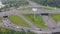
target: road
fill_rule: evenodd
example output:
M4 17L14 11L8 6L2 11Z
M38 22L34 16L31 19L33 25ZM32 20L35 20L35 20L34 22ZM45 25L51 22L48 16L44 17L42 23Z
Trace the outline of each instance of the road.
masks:
M10 28L14 30L20 31L24 28L25 30L25 27L21 26L18 26L10 22L8 18L4 18L3 21L3 25L8 28ZM27 29L29 29L28 27ZM2 25L1 24L1 26L2 26ZM20 28L17 28L18 27Z
M42 17L44 21L46 24L47 25L49 26L47 27L56 27L55 21L52 20L49 16L45 15L42 16Z
M44 7L46 6L42 6L36 3L29 0L27 0L32 7Z

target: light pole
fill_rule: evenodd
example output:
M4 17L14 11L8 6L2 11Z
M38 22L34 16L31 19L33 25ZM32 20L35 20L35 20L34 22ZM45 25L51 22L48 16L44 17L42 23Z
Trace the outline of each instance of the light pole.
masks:
M34 13L34 20L35 18L35 13L37 10L37 8L32 8L32 10Z

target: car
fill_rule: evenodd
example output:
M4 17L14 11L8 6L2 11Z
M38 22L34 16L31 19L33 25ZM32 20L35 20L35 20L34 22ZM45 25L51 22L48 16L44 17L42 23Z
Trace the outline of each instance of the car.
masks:
M60 34L60 32L53 32L55 33L51 33L54 34Z
M8 18L8 16L3 16L3 18Z
M44 16L49 16L49 14L47 13L42 13L40 14L41 16L46 15Z

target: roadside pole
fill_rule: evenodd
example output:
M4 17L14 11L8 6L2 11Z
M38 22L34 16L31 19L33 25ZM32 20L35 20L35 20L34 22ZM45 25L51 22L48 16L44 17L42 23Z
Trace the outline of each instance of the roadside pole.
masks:
M34 13L34 21L35 19L35 13L37 10L37 8L32 8L32 10Z

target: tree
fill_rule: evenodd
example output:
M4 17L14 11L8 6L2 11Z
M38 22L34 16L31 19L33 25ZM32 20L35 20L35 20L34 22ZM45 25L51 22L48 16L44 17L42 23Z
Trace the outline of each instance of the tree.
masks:
M37 2L37 3L42 5L47 6L47 5L52 7L56 7L60 8L60 0L33 0L31 1Z
M0 29L0 34L3 34L2 30L1 32L1 27Z

